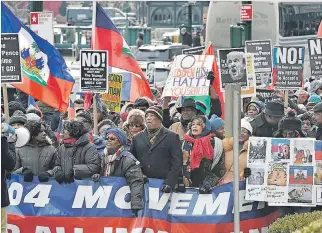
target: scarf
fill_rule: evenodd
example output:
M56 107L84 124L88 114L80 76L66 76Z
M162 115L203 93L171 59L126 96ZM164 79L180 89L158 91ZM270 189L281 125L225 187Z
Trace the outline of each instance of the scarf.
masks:
M103 173L104 176L109 176L113 173L115 166L115 161L118 160L119 160L121 154L124 150L124 148L123 146L119 148L115 153L111 155L107 155L108 152L105 148L105 155L102 161Z
M213 159L214 153L214 149L211 143L210 139L216 136L215 134L210 134L206 136L200 138L196 138L196 139L187 134L185 136L185 140L188 142L193 143L192 152L191 150L190 159L190 166L191 170L193 170L197 168L199 168L201 160L204 158L211 160Z
M76 138L67 138L69 139L65 139L63 140L63 144L67 144L74 145L76 144L77 140Z
M156 138L160 132L162 128L162 125L160 128L156 129L150 129L152 130L147 129L148 137L149 140L151 145L153 145L156 140Z

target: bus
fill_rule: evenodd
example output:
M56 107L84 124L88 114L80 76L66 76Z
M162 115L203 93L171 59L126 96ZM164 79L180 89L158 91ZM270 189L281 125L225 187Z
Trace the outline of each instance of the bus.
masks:
M318 0L314 2L314 0L307 0L309 1L297 2L269 1L253 1L252 41L253 40L271 39L272 45L289 46L305 46L305 57L304 78L307 79L311 76L310 71L307 44L307 39L316 37L318 28L322 18L322 1ZM240 9L241 1L211 1L209 6L206 29L206 41L211 41L216 49L225 48L230 48L230 25L236 25L240 20Z

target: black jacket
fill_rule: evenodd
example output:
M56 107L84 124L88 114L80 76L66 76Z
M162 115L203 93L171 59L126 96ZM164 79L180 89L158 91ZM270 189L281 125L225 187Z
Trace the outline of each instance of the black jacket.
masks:
M187 32L188 33L185 33L182 37L182 44L185 45L192 46L192 38L191 34Z
M277 125L273 127L272 125L268 124L266 120L265 119L265 115L264 113L260 113L259 115L255 117L255 118L251 123L252 129L253 127L253 132L252 136L263 137L272 137L274 132L278 129Z
M174 190L174 188L182 174L183 159L180 140L178 135L174 133L163 127L162 128L153 145L150 144L148 137L147 130L145 130L133 137L131 147L131 153L140 161L143 173L149 178L165 179L165 184L171 186Z
M14 168L15 164L14 159L9 150L8 145L7 138L3 136L1 138L1 208L6 207L10 205L9 197L7 188L6 177L5 173L7 172L11 172Z
M319 127L317 130L316 135L316 140L322 140L322 128Z

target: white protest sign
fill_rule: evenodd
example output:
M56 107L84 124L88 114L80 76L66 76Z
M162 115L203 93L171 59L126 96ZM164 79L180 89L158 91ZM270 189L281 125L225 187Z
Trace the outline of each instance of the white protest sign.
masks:
M51 12L30 12L30 26L31 30L32 30L41 37L46 40L51 44L54 45L54 40L53 21L53 13Z
M322 38L317 38L315 39L309 39L308 42L309 55L310 59L311 75L314 76L322 76Z
M163 93L163 96L171 96L175 97L186 96L200 96L209 95L209 87L211 81L207 80L208 72L211 71L214 59L214 55L180 55L176 57L167 80Z

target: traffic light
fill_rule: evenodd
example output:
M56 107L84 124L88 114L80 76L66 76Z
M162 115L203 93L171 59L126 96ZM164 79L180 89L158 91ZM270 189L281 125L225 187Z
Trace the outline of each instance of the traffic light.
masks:
M244 47L245 41L245 30L243 26L233 25L231 25L230 28L230 47L233 48L237 48Z

